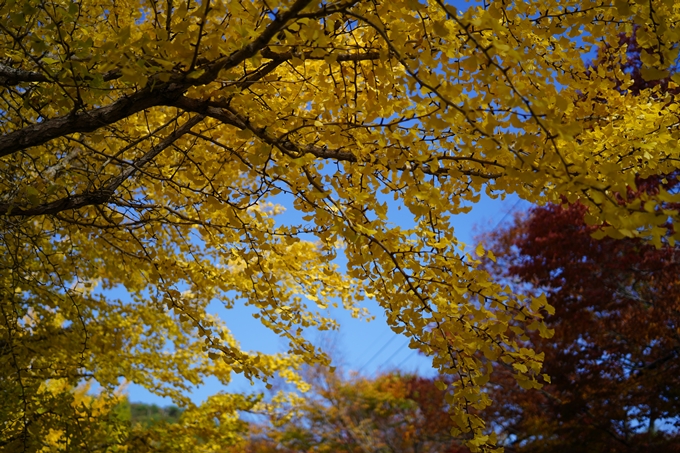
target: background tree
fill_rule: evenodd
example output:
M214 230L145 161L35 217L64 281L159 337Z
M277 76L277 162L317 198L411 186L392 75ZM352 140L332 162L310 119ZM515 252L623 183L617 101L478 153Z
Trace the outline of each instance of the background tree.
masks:
M332 373L326 368L308 369L311 388L290 410L290 414L284 419L271 419L265 424L253 426L251 436L244 450L251 452L357 452L428 453L462 453L470 451L462 445L462 440L453 438L450 433L455 426L449 415L444 392L435 386L435 380L396 372L383 374L371 379L357 375L344 378L339 370Z
M615 44L619 34L637 30L643 74L647 80L665 78L677 55L679 12L673 2L494 1L460 10L442 1L283 0L279 1L29 0L0 3L0 382L5 393L0 411L4 441L28 451L37 449L54 421L69 426L60 416L83 379L96 381L104 398L114 394L122 377L175 400L194 421L180 426L214 432L214 411L229 419L252 403L246 395L218 395L199 410L186 398L186 390L209 374L228 384L232 372L268 382L278 374L294 383L301 364L328 363L328 358L304 337L305 329L331 330L336 324L325 308L337 302L359 316L363 298L373 297L386 313L390 326L433 359L433 367L451 376L447 399L458 431L472 433L470 449L491 449L483 421L475 414L491 402L481 387L493 370L486 364L497 359L511 365L523 387L539 387L540 356L522 346L522 325L540 327L542 301L530 305L492 280L456 239L450 218L485 193L498 197L512 192L529 201L580 200L608 235L648 237L659 243L668 230L658 226L677 214L654 208L679 196L660 186L643 200L622 197L637 179L670 174L678 169L678 108L672 92L650 87L634 96L621 88L633 82L624 70L594 71L580 58L586 47L601 42ZM259 321L288 342L285 355L242 351L223 321L206 315L209 302L252 306ZM282 201L303 219L286 223L279 216ZM63 444L72 449L86 441L65 430ZM57 398L42 389L55 380L64 380ZM409 215L396 226L392 198ZM347 258L346 272L333 262L339 252ZM626 52L612 48L611 59L624 58ZM112 288L125 289L129 295L117 298Z
M498 403L487 416L513 436L506 440L512 451L531 452L564 452L584 450L595 452L679 451L678 422L680 415L680 287L677 277L680 273L680 249L665 242L659 249L638 238L596 239L591 236L600 229L584 222L585 207L578 203L564 207L553 205L532 208L526 215L518 217L512 226L489 235L497 261L489 267L529 295L544 291L555 312L546 318L546 323L555 333L550 340L530 332L526 344L545 354L543 371L552 377L541 393L521 391L510 384L510 375L495 381L494 399Z
M178 422L183 411L179 406L172 405L163 407L153 404L134 402L131 403L126 396L118 404L114 409L113 414L122 420L133 423L137 423L146 426L153 425L159 423L174 423Z

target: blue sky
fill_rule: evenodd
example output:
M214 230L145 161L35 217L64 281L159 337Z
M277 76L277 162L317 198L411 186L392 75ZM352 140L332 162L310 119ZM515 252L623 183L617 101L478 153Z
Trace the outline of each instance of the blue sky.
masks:
M386 323L384 312L375 302L367 301L365 305L376 319L370 321L353 319L345 310L335 309L332 313L340 324L340 331L329 334L326 338L318 337L317 342L332 343L334 360L346 370L360 371L364 375L373 375L382 371L397 369L407 372L416 372L422 375L432 375L430 360L408 348L406 337L393 333ZM483 196L469 213L456 216L453 221L457 237L471 249L478 245L474 238L479 232L493 230L499 223L511 221L513 213L527 208L530 204L513 196L502 200ZM256 311L251 307L238 307L228 311L222 308L217 301L210 304L210 312L223 318L243 349L274 353L286 349L278 336L266 330L251 315ZM172 401L154 395L139 386L132 384L127 388L130 401L167 405ZM191 398L197 403L223 389L216 381L209 381L192 391ZM248 381L236 375L228 390L249 392L258 389L262 386L252 387ZM392 215L403 212L404 218L389 218L394 223L399 224L411 222L409 211L389 210ZM292 210L286 216L295 217L296 213Z

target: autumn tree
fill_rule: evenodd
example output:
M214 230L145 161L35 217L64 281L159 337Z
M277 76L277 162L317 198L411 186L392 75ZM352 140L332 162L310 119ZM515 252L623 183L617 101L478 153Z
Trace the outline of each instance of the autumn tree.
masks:
M305 374L311 387L296 403L290 406L285 417L277 416L251 426L251 434L247 443L238 447L242 451L263 453L276 451L288 453L309 452L353 452L434 453L468 453L468 449L462 446L462 439L454 439L450 434L454 424L448 413L444 392L435 386L435 379L394 372L387 373L371 378L352 373L346 377L338 370L332 373L325 367L308 368Z
M580 55L596 42L612 43L637 27L644 75L647 80L664 78L677 56L679 12L675 1L494 1L460 9L443 1L184 0L13 0L0 3L0 360L2 444L5 448L34 452L49 434L70 448L106 449L69 430L77 416L75 389L86 379L97 383L103 399L111 398L123 378L177 401L195 421L180 426L188 440L202 429L213 430L211 413L231 420L254 403L245 395L219 394L201 409L187 399L186 390L210 374L226 384L233 372L268 382L277 374L304 387L295 372L304 364L328 363L327 356L303 336L306 329L332 329L337 325L324 309L338 303L360 316L364 298L374 298L386 312L391 327L433 358L434 367L451 376L448 398L457 433L471 433L470 449L492 449L484 421L475 414L491 402L480 386L492 373L489 361L500 360L513 367L520 386L539 387L540 356L521 345L525 328L541 328L543 300L525 300L493 281L456 239L451 220L484 192L493 197L514 193L528 201L580 200L606 234L662 241L668 229L659 226L678 213L656 208L678 196L662 187L640 198L621 198L637 179L673 173L678 168L678 107L671 92L649 87L635 96L621 89L632 82L625 70L591 71ZM219 301L227 308L250 305L263 325L288 341L288 351L273 355L243 351L223 321L205 314L210 301ZM301 221L284 221L281 204L301 215ZM346 270L333 262L338 252L346 256ZM625 52L612 47L610 59L625 59Z
M179 421L182 411L179 407L175 406L160 407L154 404L136 403L131 403L127 402L123 406L123 408L126 412L129 411L129 418L131 422L137 422L144 425L152 425L161 422L172 423L176 423Z
M513 387L508 376L496 380L495 407L489 417L513 435L506 440L514 452L565 452L581 450L604 452L678 451L677 421L680 414L680 309L680 288L677 277L680 273L680 248L666 243L658 249L641 238L594 239L600 228L584 223L586 208L579 203L565 207L551 205L533 208L509 227L493 234L493 249L498 261L492 267L527 293L544 291L555 311L545 322L556 333L549 339L530 333L527 345L544 352L544 371L551 376L551 382L539 393L527 393Z

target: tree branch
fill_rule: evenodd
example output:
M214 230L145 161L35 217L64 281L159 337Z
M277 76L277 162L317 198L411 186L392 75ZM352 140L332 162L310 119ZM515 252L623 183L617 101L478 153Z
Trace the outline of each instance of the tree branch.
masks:
M86 206L103 204L107 203L121 184L139 171L144 166L164 150L189 131L195 125L203 119L204 115L196 115L174 131L140 158L132 163L117 176L112 178L103 186L96 190L73 196L68 196L51 202L28 208L20 208L10 203L0 204L0 215L27 217L31 216L55 214L67 210L78 209Z
M140 111L159 105L169 105L188 88L183 84L170 84L161 88L148 86L132 95L121 99L107 106L48 120L28 126L0 137L0 158L28 148L41 145L53 139L74 133L91 132L116 122Z
M304 8L310 4L312 0L297 0L289 9L281 14L276 15L275 20L270 23L261 34L250 43L228 56L215 62L206 68L206 72L195 80L195 85L201 85L209 83L213 81L223 69L230 68L235 66L245 60L254 56L268 45L269 41L281 31L289 21L293 20Z
M47 82L51 80L42 73L13 68L13 67L0 63L0 86L8 86L15 85L22 82Z
M376 60L380 58L380 53L377 51L368 51L370 52L356 53L358 52L352 53L328 54L331 55L335 55L335 61L343 62L348 61L357 61ZM268 48L264 48L261 53L263 57L271 59L284 61L290 59L296 55L293 51L281 52L275 52ZM312 56L313 51L306 51L298 55L303 56L305 60L324 60L327 56L322 56L316 57Z
M311 154L318 158L357 163L358 159L352 152L341 149L333 149L309 144L305 145L296 144L286 139L281 139L273 136L267 132L266 128L260 128L254 127L243 118L229 108L212 107L208 102L186 97L183 97L176 102L175 106L186 111L195 112L213 118L242 130L249 130L263 142L276 147L285 154L294 157ZM504 173L483 173L479 171L442 167L435 169L426 164L417 163L412 166L398 169L402 171L412 170L417 167L427 175L448 177L450 170L457 171L465 175L490 179L500 178ZM461 156L460 160L465 160Z
M19 69L0 63L0 86L13 86L21 83L36 82L54 82L55 80L51 79L46 75L44 73ZM122 73L119 69L114 69L103 74L103 81L109 81L120 77ZM90 80L93 78L91 77L83 77L83 79Z
M0 158L21 150L40 145L56 138L74 133L91 132L149 108L164 105L171 105L191 87L210 83L216 79L220 71L234 67L261 51L278 32L303 9L309 4L312 0L297 0L289 9L276 17L259 36L245 46L228 56L218 60L207 67L205 73L200 77L188 80L185 75L166 83L150 80L144 88L107 106L76 113L30 125L0 137ZM37 74L29 72L23 75Z

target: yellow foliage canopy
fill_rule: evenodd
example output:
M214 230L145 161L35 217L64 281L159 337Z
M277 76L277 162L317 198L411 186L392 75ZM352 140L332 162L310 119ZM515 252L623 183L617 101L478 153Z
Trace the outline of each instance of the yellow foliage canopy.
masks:
M460 432L471 433L470 448L491 449L477 410L491 403L479 386L489 378L488 359L499 358L513 368L522 387L539 387L540 354L518 347L523 330L507 325L512 318L537 326L546 301L520 301L490 278L456 240L450 219L483 191L494 197L512 193L532 202L579 200L589 207L592 222L606 223L609 235L644 235L659 243L667 232L660 225L677 212L654 208L679 197L663 190L629 202L625 195L638 178L669 174L678 169L678 106L672 95L652 88L635 97L625 91L631 79L616 66L591 71L581 55L597 43L610 44L608 62L626 58L617 36L637 28L646 78L665 77L678 55L680 4L674 1L492 1L462 10L439 0L292 0L164 0L7 0L0 5L0 358L2 444L31 450L44 444L48 431L61 433L60 446L86 441L72 429L73 411L60 410L77 396L62 389L92 378L110 395L123 377L190 406L182 390L211 374L227 383L232 372L265 381L277 374L298 383L295 371L304 363L326 363L327 357L301 335L306 328L332 329L336 324L322 310L338 300L359 315L363 298L372 296L386 311L390 325L433 358L433 366L454 376L448 399ZM289 341L289 352L273 356L241 350L224 323L205 314L208 302L254 306L263 325ZM282 195L305 217L300 226L275 220ZM254 403L225 396L206 409L228 414ZM392 197L412 215L412 228L390 222ZM347 257L346 273L333 262L339 251ZM187 425L187 436L200 436L200 422ZM112 289L124 287L131 296L118 299Z

